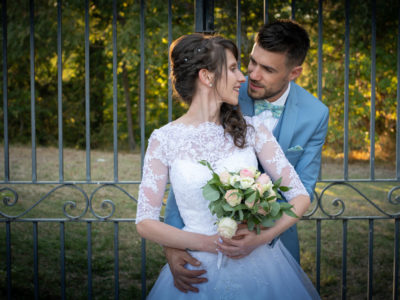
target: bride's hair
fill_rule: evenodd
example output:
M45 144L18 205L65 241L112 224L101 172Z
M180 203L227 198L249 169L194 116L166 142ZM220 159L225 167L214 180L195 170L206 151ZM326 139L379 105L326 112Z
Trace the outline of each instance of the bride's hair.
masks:
M196 83L199 71L205 69L213 73L215 81L214 87L221 78L224 71L227 72L227 60L225 50L229 50L238 60L238 51L236 45L231 41L217 35L208 35L196 33L190 35L186 35L179 38L172 43L170 52L171 70L171 79L175 91L183 101L190 104L196 91ZM234 106L223 102L220 112L220 121L226 133L231 135L236 146L242 148L245 146L245 138L247 129L247 125L240 110L239 106Z

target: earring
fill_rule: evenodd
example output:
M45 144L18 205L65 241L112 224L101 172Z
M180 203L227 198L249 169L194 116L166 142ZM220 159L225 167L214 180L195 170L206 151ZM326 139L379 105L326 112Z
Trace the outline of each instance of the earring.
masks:
M210 83L209 86L212 87L213 85L214 84Z

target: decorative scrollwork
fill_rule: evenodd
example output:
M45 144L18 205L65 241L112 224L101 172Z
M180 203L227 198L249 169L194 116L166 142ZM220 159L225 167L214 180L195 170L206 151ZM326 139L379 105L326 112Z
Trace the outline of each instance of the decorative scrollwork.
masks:
M335 186L341 185L350 188L358 194L364 199L378 211L384 215L388 217L396 217L400 215L400 213L392 214L385 211L372 201L358 189L349 183L347 182L333 182L324 187L319 196L316 194L317 201L317 205L313 208L311 212L303 216L307 218L316 213L319 207L321 212L328 217L333 218L339 217L343 215L345 211L346 206L343 200L339 198L335 198L335 199L331 201L332 206L339 207L338 211L334 213L329 213L325 208L322 201L325 194L328 190ZM399 185L397 187L391 189L391 190L388 194L389 203L390 202L393 204L400 204L400 196L397 196L393 202L392 197L394 191L400 189Z
M106 187L110 187L115 188L121 191L131 199L135 202L137 202L136 198L134 197L130 194L124 189L117 185L113 184L104 184L98 187L91 193L89 201L90 205L90 209L93 215L97 218L103 220L105 220L113 217L115 210L115 205L113 201L109 199L106 199L101 202L101 207L102 209L106 209L111 206L111 212L108 214L103 216L96 213L93 208L93 199L96 193L100 190Z
M66 218L73 220L78 219L85 215L88 209L89 201L88 197L85 191L81 188L73 184L62 184L52 189L31 206L21 213L15 215L11 215L4 213L0 211L0 215L6 218L11 219L21 218L30 212L43 201L56 191L63 188L71 188L76 190L80 192L83 196L85 200L85 207L81 213L81 214L74 216L67 212L67 206L71 209L75 209L77 204L73 201L67 201L63 206L63 213ZM6 200L3 198L4 205L11 206L15 205L18 199L18 193L11 188L5 187L0 190L0 192L5 190L13 193L14 197L14 201Z
M397 186L393 188L388 192L388 196L387 197L389 202L396 205L400 204L400 196L398 196L394 197L394 200L392 200L393 193L397 190L400 190L400 186Z
M3 201L4 205L8 206L12 206L16 204L18 200L18 193L14 190L8 187L3 187L5 188L0 188L0 194L3 198ZM11 193L13 197L9 197ZM1 215L1 211L0 213Z

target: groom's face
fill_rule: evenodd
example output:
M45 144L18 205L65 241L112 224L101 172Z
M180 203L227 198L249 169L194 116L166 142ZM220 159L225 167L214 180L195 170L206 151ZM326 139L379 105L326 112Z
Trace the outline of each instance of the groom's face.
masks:
M285 91L291 79L291 70L287 65L286 54L284 53L271 52L263 49L259 45L255 44L250 55L250 61L248 67L248 75L249 79L248 88L248 95L254 99L266 99L271 102L276 101Z

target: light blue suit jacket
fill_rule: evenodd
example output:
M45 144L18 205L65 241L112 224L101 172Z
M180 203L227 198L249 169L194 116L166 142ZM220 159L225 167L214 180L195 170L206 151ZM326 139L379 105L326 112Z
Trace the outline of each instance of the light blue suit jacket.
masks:
M319 173L321 160L321 152L325 139L328 125L329 111L327 107L315 97L295 83L291 82L290 91L285 106L285 108L273 132L273 133L290 163L294 166L311 198L313 198L313 193ZM165 222L181 229L184 225L178 210L173 192L171 191L168 198L165 213ZM286 247L297 261L300 262L299 244L295 225L279 236ZM247 82L240 87L239 104L244 115L254 116L254 100L248 96L247 91L248 82Z

